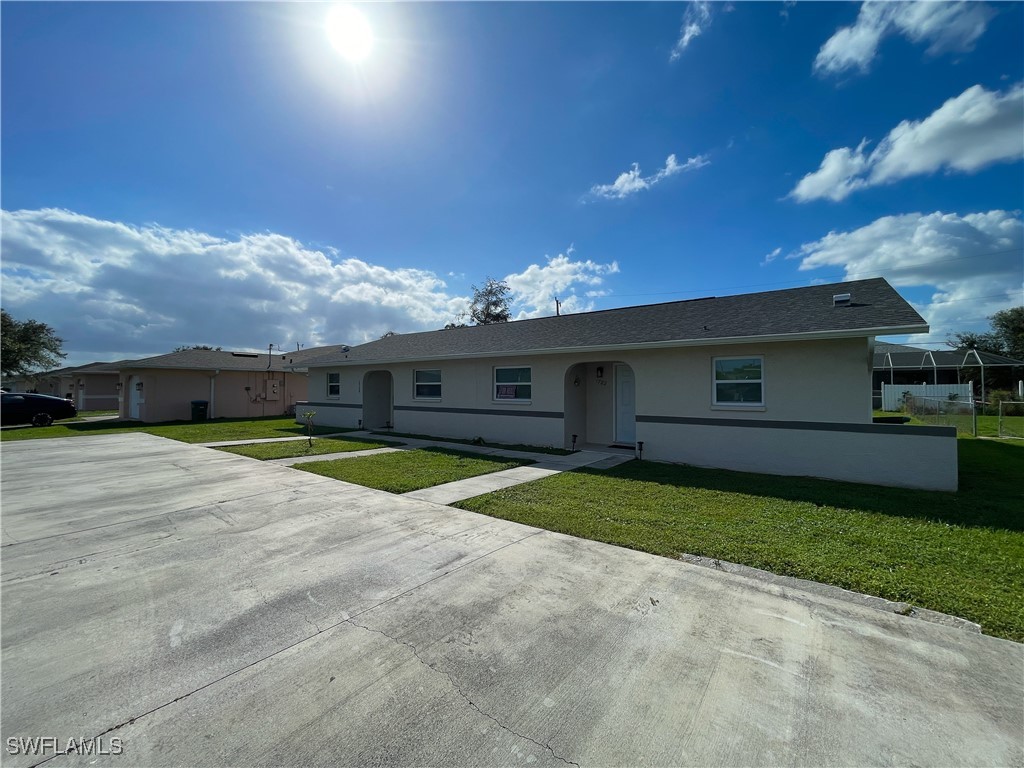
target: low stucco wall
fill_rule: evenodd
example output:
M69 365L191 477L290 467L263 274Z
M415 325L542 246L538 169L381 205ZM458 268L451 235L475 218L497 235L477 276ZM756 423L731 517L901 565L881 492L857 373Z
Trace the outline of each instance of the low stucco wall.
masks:
M958 459L956 433L953 427L912 427L893 425L860 425L814 422L756 423L722 420L721 424L697 423L653 423L640 416L637 425L637 440L643 442L643 458L740 471L793 476L806 476L868 484L946 491L956 491L958 486Z
M655 417L637 416L637 440L643 442L643 458L713 468L787 476L805 476L858 483L943 491L958 490L958 460L956 430L950 427L917 427L829 422L785 422ZM562 418L438 412L404 412L396 406L394 431L470 439L478 436L493 442L516 442L535 445L560 445L564 422ZM316 424L344 427L358 427L362 409L352 403L347 408L323 401L297 404L297 422L304 410L316 410Z

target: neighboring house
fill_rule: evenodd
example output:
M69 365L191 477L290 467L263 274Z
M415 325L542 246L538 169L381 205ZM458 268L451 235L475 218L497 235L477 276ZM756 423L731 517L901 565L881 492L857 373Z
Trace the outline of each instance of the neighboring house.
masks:
M944 385L971 382L974 386L976 396L985 401L988 390L1000 386L1006 389L1017 390L1019 381L1024 377L1024 361L988 352L973 350L959 350L949 349L929 350L911 346L878 342L874 351L872 389L881 391L882 385L912 385L917 384Z
M342 349L340 345L336 347L323 347L281 354L256 353L204 350L186 350L128 362L119 369L121 398L119 409L121 417L152 423L191 419L191 402L201 400L208 402L208 418L254 417L292 414L296 401L307 399L307 375L299 367L304 359Z
M118 368L129 361L120 361L113 363L96 362L80 366L68 367L11 379L4 382L4 387L13 392L34 392L72 399L79 411L94 410L113 410L118 408Z
M813 476L869 483L950 490L957 486L957 451L954 429L873 424L870 398L874 336L926 332L926 322L885 280L876 279L746 295L702 299L393 336L304 361L309 373L309 402L297 404L297 410L314 410L319 424L565 447L625 445L642 451L643 458L746 471Z

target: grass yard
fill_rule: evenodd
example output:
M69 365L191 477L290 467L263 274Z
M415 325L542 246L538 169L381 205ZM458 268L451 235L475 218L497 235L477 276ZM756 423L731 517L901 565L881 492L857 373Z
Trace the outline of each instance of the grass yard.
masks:
M148 425L129 421L110 421L88 422L76 421L60 422L48 427L37 428L29 427L0 430L0 440L7 441L30 439L54 438L134 432L144 432L188 443L195 443L294 436L305 434L305 426L297 424L290 416L251 419L218 419L205 422L172 422ZM332 427L314 427L314 434L325 434L349 431Z
M299 464L294 468L392 493L403 493L533 463L529 461L487 456L440 448L427 448L360 457Z
M473 440L447 437L440 437L422 434L376 431L372 434L383 436L409 438L469 445L485 445L489 447L507 450L524 451L554 455L570 455L573 451L547 446L537 446L522 444L512 444L489 442L483 442L475 443Z
M460 502L454 506L518 522L674 558L684 552L739 563L780 574L822 582L967 618L980 624L986 633L1024 643L1024 444L960 438L960 491L955 494L876 487L802 478L788 478L634 461L606 471L576 470Z
M998 426L999 420L998 415L977 415L977 437L999 437ZM912 417L906 426L932 426L929 422L920 419L916 417ZM908 415L901 412L889 412L878 410L873 411L873 416L905 416Z
M220 447L219 450L262 460L299 457L358 451L388 447L402 444L377 442L358 438L347 439L327 438L314 438L312 448L306 440L271 443L258 443L246 445Z

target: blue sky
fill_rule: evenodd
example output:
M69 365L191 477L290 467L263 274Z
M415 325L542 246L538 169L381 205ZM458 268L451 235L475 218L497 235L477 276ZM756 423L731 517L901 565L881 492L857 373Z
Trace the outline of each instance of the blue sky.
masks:
M372 53L354 63L333 48L324 26L331 3L4 3L1 10L2 305L16 317L48 321L65 340L70 363L163 353L180 344L206 343L234 349L363 342L383 334L440 328L463 312L474 285L491 276L509 280L519 318L553 314L555 294L571 312L883 275L916 305L933 327L923 342L941 342L950 331L986 327L988 314L1024 302L1024 50L1024 5L1017 3L433 3L356 5L374 32Z

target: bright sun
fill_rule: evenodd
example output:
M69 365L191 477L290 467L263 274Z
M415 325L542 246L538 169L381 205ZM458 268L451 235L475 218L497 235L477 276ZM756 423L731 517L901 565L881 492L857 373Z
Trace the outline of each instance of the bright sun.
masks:
M356 63L365 60L372 51L374 44L373 31L364 15L352 6L343 5L332 8L328 13L325 24L328 39L337 52L350 61Z

